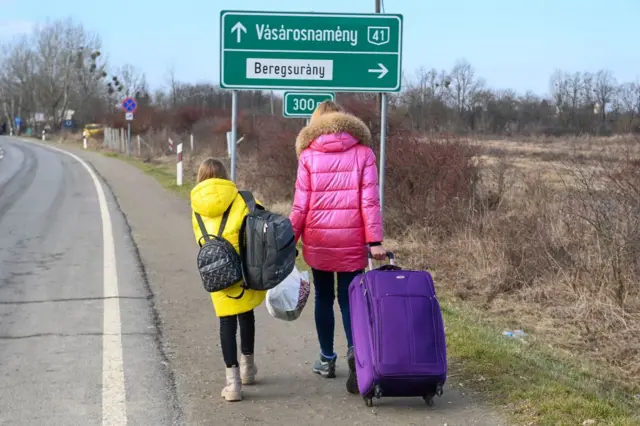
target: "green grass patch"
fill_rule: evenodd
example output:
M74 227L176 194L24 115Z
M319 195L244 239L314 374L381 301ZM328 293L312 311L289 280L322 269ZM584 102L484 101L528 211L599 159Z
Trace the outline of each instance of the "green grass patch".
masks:
M502 336L502 330L484 320L481 312L463 308L449 300L441 300L447 332L448 355L452 370L458 377L456 381L461 390L468 388L482 392L488 401L502 409L517 424L548 426L581 425L587 420L595 420L597 425L625 426L640 425L640 399L633 395L640 393L639 384L622 387L612 382L606 381L594 366L564 357L533 339L525 338L525 342ZM183 186L177 187L175 180L175 167L164 164L151 164L119 154L104 153L108 156L118 158L139 168L147 174L155 178L166 188L177 192L187 200L194 182L185 179ZM297 262L298 269L310 270L300 255Z
M102 152L102 154L108 157L116 158L137 167L145 173L154 178L165 188L176 192L185 199L189 198L191 189L193 188L194 183L185 177L183 177L183 185L178 187L176 180L176 172L175 165L151 163L144 162L137 158L111 152Z

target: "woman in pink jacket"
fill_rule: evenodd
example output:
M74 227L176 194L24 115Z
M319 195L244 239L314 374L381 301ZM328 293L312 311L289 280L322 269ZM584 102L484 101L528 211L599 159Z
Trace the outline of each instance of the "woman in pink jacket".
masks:
M334 102L327 101L320 104L314 113L308 126L301 131L296 140L296 150L299 160L294 201L290 217L297 240L302 237L304 259L312 269L315 292L315 322L321 353L313 368L313 372L329 378L335 377L337 355L334 351L334 321L335 277L337 275L337 291L348 347L347 358L349 369L349 375L346 386L349 392L358 393L353 349L348 288L354 277L365 269L369 249L375 259L384 259L386 250L382 247L383 235L375 154L369 146L371 139L370 131L360 119L347 113Z

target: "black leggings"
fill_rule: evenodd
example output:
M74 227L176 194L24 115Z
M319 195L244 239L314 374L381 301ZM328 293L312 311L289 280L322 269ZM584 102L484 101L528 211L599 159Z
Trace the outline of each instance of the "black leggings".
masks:
M227 368L238 367L238 362L236 336L238 323L240 324L240 331L241 353L244 355L251 355L254 353L255 331L255 321L254 310L243 313L243 314L220 317L220 335L223 357Z

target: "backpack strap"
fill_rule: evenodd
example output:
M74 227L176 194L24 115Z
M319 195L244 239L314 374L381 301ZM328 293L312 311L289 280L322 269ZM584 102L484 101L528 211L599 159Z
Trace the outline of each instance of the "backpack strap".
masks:
M231 299L238 300L242 298L244 296L246 288L244 285L244 283L243 281L242 289L241 293L237 296L231 296L227 295L227 297Z
M202 218L200 214L196 212L194 212L194 214L196 218L202 235L200 239L198 241L199 246L202 247L202 246L203 245L201 241L203 238L205 242L209 241L210 239L205 226Z
M249 213L253 213L255 211L257 204L255 199L253 195L250 191L239 191L239 193L242 197L249 211Z
M242 285L244 289L248 288L246 269L246 265L244 261L244 253L246 253L246 224L247 220L246 215L241 224L239 232L239 242L241 258L243 260L241 263L241 268L243 279ZM250 191L239 191L239 193L242 197L248 209L250 214L254 212L257 204L253 195ZM240 295L244 294L244 292Z
M210 239L210 235L207 231L203 220L200 214L196 212L194 212L197 221L202 235L198 242L199 246L202 247L202 244L200 240L204 239L204 242L208 242ZM230 211L233 205L233 201L223 214L220 226L217 237L222 238L222 235L229 217Z
M218 233L218 237L222 238L222 235L226 225L230 212L231 209L233 205L233 201L224 213L222 217L220 227Z

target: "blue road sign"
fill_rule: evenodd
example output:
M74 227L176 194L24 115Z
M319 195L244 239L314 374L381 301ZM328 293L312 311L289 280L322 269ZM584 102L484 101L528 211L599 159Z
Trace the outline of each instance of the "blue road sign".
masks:
M137 107L137 103L135 99L131 97L128 97L123 100L122 104L122 108L127 112L133 113L136 109Z
M20 126L22 122L21 118L19 117L15 117L15 123L17 127L21 127Z

